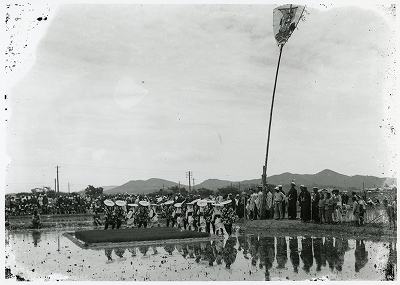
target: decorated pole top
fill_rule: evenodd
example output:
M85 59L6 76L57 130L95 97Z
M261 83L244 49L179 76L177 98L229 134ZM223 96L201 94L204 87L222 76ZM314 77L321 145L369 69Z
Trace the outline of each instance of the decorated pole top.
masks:
M277 42L278 46L282 46L286 43L293 32L297 26L298 22L302 17L305 7L303 6L290 4L286 4L273 9L273 29L275 38Z

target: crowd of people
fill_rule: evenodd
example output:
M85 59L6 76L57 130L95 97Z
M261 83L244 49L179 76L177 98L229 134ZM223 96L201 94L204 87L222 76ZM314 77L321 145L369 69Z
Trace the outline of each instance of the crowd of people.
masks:
M155 195L151 196L130 194L129 193L110 195L103 194L95 198L76 193L50 198L46 194L30 195L25 195L21 197L6 196L6 216L32 215L32 222L36 228L40 223L40 214L93 214L94 223L109 228L119 228L123 225L129 227L164 226L195 230L231 233L233 224L239 219L245 218L250 220L267 219L273 219L280 220L285 218L293 220L299 219L304 222L308 222L334 224L344 222L349 222L348 217L351 217L356 225L364 225L367 205L376 205L379 201L374 202L370 199L365 202L366 198L353 191L349 197L346 191L340 191L336 189L329 191L315 187L310 192L306 186L301 185L298 192L295 182L291 182L290 190L285 192L281 184L271 189L269 187L265 190L260 186L235 195L211 195L207 197L191 194L185 196L178 194ZM390 201L385 197L382 204L385 208L390 227L396 227L397 217L397 203L396 196ZM165 221L166 225L160 223L161 218Z
M300 193L297 191L295 182L291 182L291 189L285 194L282 185L275 186L274 191L267 190L265 194L260 186L258 192L254 191L251 195L246 205L248 216L251 220L260 219L270 219L274 218L277 220L284 219L287 212L288 219L295 220L298 218L298 207L300 207L300 213L299 218L304 222L312 222L322 224L338 224L347 221L348 213L351 209L354 224L358 226L365 224L365 215L367 208L367 204L364 197L360 196L357 192L351 192L351 202L346 190L341 192L336 188L330 191L316 187L310 192L307 186L300 185ZM393 200L389 202L387 198L384 199L383 204L386 210L391 227L396 227L397 206L396 195Z
M41 214L76 214L87 213L89 210L93 199L76 194L62 195L58 197L50 197L44 193L42 194L29 194L21 196L6 196L5 202L6 214L13 216L33 215L36 210Z
M122 200L113 201L107 198L104 202L104 212L105 216L104 223L104 229L108 229L109 227L119 229L124 222L126 222L126 227L161 227L159 218L163 217L166 221L166 227L175 227L186 230L200 231L222 235L224 234L231 235L233 223L239 218L236 211L237 205L235 200L229 194L225 197L220 196L213 199L201 199L196 196L190 196L185 198L181 195L177 195L174 199L163 201L162 197L158 203L153 203L144 197L137 197L134 202L129 202ZM93 217L95 225L101 225L102 223L99 213L99 209L95 208Z

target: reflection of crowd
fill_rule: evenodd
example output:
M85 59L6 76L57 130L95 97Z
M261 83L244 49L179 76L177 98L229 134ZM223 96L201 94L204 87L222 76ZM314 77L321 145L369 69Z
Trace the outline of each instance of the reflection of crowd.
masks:
M230 237L225 240L206 241L186 243L182 244L176 244L168 243L163 245L165 252L171 255L175 252L177 252L185 258L188 259L192 259L197 263L211 266L224 264L225 268L230 269L231 265L235 262L238 250L236 249L237 241L237 237ZM127 248L105 248L105 255L107 258L106 264L115 261L113 257L113 250L119 261L120 260L126 259L125 254L127 249L131 253L131 257L138 257L138 252L141 257L149 257L149 252L152 252L152 255L157 255L158 253L157 247L153 245L139 245L139 246Z
M265 271L265 280L270 280L270 272L274 267L279 270L285 269L289 259L295 273L298 273L300 265L300 259L303 265L302 269L305 273L309 273L314 264L317 272L321 271L323 267L327 267L332 271L336 270L341 273L345 259L345 253L350 250L348 239L342 238L324 237L275 237L251 235L250 236L240 235L236 237L232 236L224 240L207 241L178 244L166 244L162 246L168 255L173 255L174 252L178 253L187 259L192 259L197 263L207 266L223 266L229 270L235 262L239 253L254 267ZM365 266L368 261L368 253L363 240L356 240L354 253L355 259L354 271L358 272ZM142 245L136 247L132 247L128 249L133 257L148 256L151 251L154 255L158 254L156 246ZM387 269L387 275L393 274L393 269L396 262L396 252L395 245L390 244L390 253ZM125 249L114 249L115 254L119 259L124 258ZM112 249L106 249L105 253L108 263L112 261Z

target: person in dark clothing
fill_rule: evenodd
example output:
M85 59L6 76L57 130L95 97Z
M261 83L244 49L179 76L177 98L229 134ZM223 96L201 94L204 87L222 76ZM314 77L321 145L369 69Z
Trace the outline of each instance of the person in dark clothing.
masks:
M313 187L313 193L311 194L312 212L312 220L313 222L318 223L320 222L318 210L318 205L320 197L319 193L318 192L318 187Z
M291 188L288 193L288 218L293 220L297 218L297 201L298 199L297 190L295 187L295 183L293 182L291 182Z
M307 222L310 221L311 217L311 196L309 191L308 191L306 186L302 186L304 187L301 187L301 192L298 199L300 203L301 209L301 219L303 222Z

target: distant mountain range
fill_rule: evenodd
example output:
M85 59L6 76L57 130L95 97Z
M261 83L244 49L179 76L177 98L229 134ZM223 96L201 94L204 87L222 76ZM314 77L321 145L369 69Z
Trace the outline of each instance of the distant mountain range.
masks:
M304 185L309 187L330 188L346 189L353 187L360 189L364 188L367 189L387 186L392 187L397 185L397 178L381 178L373 176L363 176L361 175L349 176L338 173L328 169L326 169L316 174L294 174L286 172L279 175L274 175L267 178L267 183L277 185L281 184L287 189L293 180L297 186ZM178 183L156 178L152 178L147 180L133 180L119 186L103 186L105 194L127 193L140 194L145 194L175 186L178 186ZM261 184L261 179L246 180L240 181L231 181L215 179L208 179L201 183L194 186L195 189L205 188L216 191L220 188L232 186L237 188L244 189ZM180 184L181 187L188 189L188 185Z

